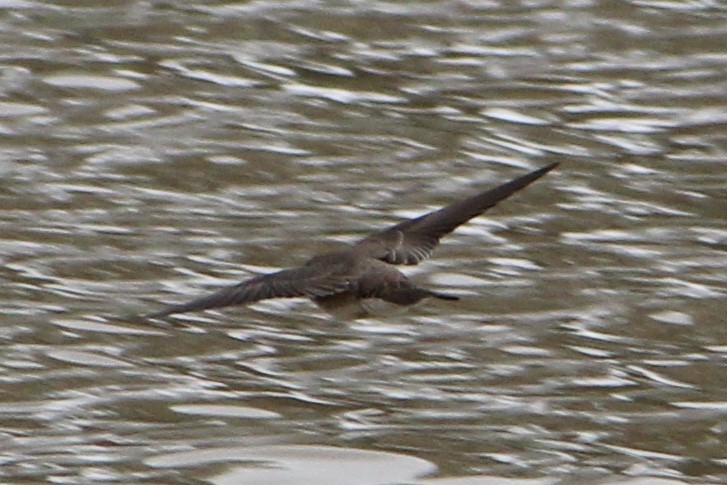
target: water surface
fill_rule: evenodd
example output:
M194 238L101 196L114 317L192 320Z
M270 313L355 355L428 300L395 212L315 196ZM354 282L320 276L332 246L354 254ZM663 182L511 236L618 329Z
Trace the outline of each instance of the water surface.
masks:
M727 474L725 363L727 358L726 87L727 12L721 2L287 2L283 4L200 2L10 2L0 5L0 319L0 476L5 483L292 483L549 484L561 481L646 484L723 483ZM158 309L161 302L179 302L252 275L301 263L316 254L554 161L562 165L541 181L446 238L432 260L411 270L415 281L462 295L458 303L429 301L405 313L351 322L332 321L305 300L276 301L177 318L169 328L126 322L124 315Z

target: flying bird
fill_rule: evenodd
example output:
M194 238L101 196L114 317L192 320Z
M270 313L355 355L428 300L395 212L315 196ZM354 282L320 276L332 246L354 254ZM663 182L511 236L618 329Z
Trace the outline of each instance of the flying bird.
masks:
M383 231L372 234L345 249L315 256L302 266L254 277L186 303L169 306L159 311L147 314L142 318L162 318L170 315L252 303L265 299L302 297L310 299L320 307L336 316L347 318L361 318L367 314L364 302L371 299L378 299L401 306L409 306L429 297L445 300L459 300L456 296L416 286L394 265L415 265L428 258L443 236L535 181L556 167L558 163L553 163L496 187L413 219L405 220Z

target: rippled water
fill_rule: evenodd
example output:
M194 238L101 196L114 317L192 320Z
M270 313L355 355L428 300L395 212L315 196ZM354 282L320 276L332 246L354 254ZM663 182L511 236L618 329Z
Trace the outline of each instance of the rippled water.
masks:
M245 2L38 2L18 0L0 3L0 126L0 473L3 483L149 483L484 484L619 483L642 484L724 483L727 478L726 388L727 198L727 7L720 1L542 2ZM405 313L351 322L332 321L308 302L289 300L179 317L167 328L128 322L122 315L159 309L160 302L180 302L253 274L301 263L315 253L496 184L557 159L560 169L446 239L431 261L412 270L417 281L460 294L459 303L428 301Z

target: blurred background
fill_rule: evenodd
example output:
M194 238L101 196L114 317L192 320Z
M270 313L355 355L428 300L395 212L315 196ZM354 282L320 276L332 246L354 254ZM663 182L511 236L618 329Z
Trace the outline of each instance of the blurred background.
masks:
M3 483L547 484L569 482L652 484L723 483L727 478L727 325L727 5L720 0L441 1L137 2L9 0L0 2L0 477ZM415 281L462 296L459 302L426 301L404 313L350 322L331 320L306 300L284 300L177 317L168 328L128 321L124 315L155 310L256 274L303 263L310 256L495 185L555 160L560 168L445 239L432 260L409 271Z

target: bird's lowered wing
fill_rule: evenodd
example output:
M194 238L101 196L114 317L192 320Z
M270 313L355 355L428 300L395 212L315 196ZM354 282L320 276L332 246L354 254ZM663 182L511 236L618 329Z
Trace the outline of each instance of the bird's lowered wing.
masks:
M347 277L334 271L322 271L318 268L305 266L298 268L288 269L273 273L254 277L233 286L229 286L211 294L182 304L170 306L157 312L144 315L144 318L159 318L174 314L245 304L272 298L314 297L330 295L348 289L350 283Z
M515 179L491 190L486 191L416 218L404 221L382 232L372 234L355 244L354 249L358 254L379 259L392 264L416 264L429 257L441 238L462 224L479 215L499 202L533 182L555 168L559 163L553 163Z

